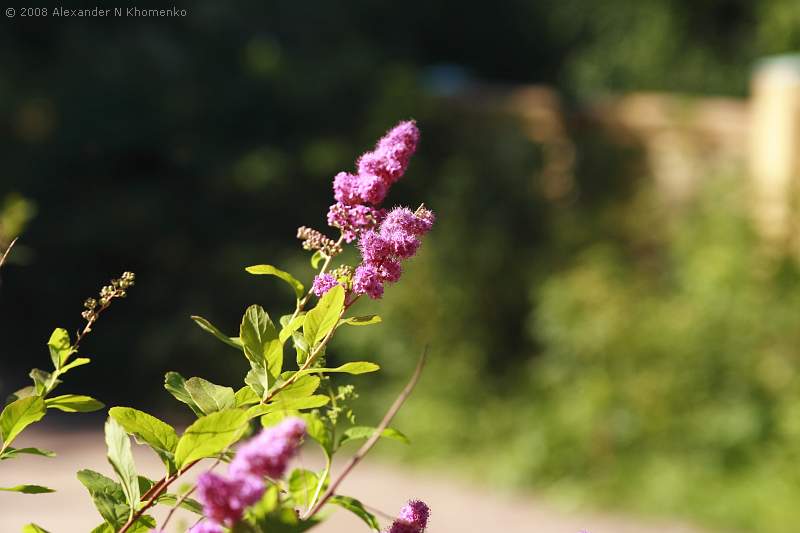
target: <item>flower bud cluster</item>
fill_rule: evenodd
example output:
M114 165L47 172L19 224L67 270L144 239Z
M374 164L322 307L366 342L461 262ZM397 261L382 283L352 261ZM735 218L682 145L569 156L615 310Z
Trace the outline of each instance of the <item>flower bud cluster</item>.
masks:
M110 305L111 301L115 298L123 298L127 296L127 290L135 284L135 273L125 271L120 278L111 280L109 285L103 286L100 291L98 299L92 298L88 298L84 303L85 310L81 313L82 317L91 323L96 321L102 311Z
M315 229L309 228L305 226L300 226L297 232L297 238L303 240L302 245L303 249L311 251L320 251L328 257L334 257L342 252L342 247L334 241Z

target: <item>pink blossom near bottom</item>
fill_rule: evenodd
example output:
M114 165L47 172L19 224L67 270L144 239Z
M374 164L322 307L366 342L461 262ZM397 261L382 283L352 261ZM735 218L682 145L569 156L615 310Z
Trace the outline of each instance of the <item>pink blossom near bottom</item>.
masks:
M204 516L219 524L232 525L240 520L246 508L259 501L265 490L265 485L259 477L247 476L234 477L230 479L212 472L205 472L199 476L197 483L198 498L203 505Z
M423 533L427 526L430 515L430 508L423 502L419 500L411 500L402 508L397 518L393 523L387 533Z

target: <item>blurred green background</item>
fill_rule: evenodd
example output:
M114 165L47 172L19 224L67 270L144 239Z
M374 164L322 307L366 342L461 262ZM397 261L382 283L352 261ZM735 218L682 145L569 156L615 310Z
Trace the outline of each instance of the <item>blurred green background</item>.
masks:
M188 318L197 313L233 333L247 304L262 303L274 316L290 310L292 295L278 282L247 276L242 267L268 261L310 280L311 270L293 235L300 224L323 228L333 178L399 119L416 118L424 136L409 172L388 198L391 205L427 203L440 219L401 281L380 302L360 304L362 312L380 312L385 324L346 332L333 343L332 359L373 358L385 367L376 384L361 390L365 423L377 417L400 387L425 343L431 345L431 368L397 423L413 437L408 457L506 487L534 488L558 501L685 517L713 526L777 533L798 522L800 434L800 273L793 258L759 252L759 240L746 210L745 167L708 175L680 208L667 207L638 151L620 148L579 120L567 120L567 135L574 140L574 181L565 197L548 195L544 147L530 136L522 119L480 95L528 84L545 84L560 94L568 115L607 95L643 90L744 97L756 59L800 48L800 11L792 0L509 1L493 6L481 2L255 1L229 3L196 0L185 18L3 19L0 35L0 239L23 233L0 286L0 390L3 395L26 384L29 368L48 364L45 343L53 327L79 328L82 301L125 269L138 273L129 300L114 305L82 347L94 364L70 375L65 391L91 394L107 402L183 413L160 385L167 369L235 386L246 369L246 361L198 329Z

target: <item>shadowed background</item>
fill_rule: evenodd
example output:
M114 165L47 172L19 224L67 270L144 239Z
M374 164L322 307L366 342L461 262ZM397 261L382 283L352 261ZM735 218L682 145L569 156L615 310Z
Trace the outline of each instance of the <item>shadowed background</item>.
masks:
M800 475L793 466L800 452L798 365L800 278L790 248L764 248L748 213L745 165L734 156L707 166L676 199L664 187L648 139L606 126L622 107L604 104L626 93L653 91L743 99L755 60L800 46L800 17L792 1L511 1L491 9L485 3L405 2L401 6L367 2L193 2L186 18L4 19L0 36L0 224L4 241L23 233L0 287L0 390L3 396L27 384L27 370L49 364L45 343L54 326L79 329L82 301L124 270L136 271L137 283L127 300L114 303L81 347L93 364L70 374L62 391L91 394L109 405L131 405L189 418L160 385L168 369L235 387L248 367L245 360L194 326L188 315L202 315L227 332L236 332L245 306L260 302L274 317L292 309L293 297L281 282L246 275L246 265L271 262L310 283L311 269L293 234L301 224L323 229L333 178L397 121L414 117L422 130L421 145L404 179L393 188L387 204L429 205L439 220L399 284L389 287L383 301L360 303L360 313L380 312L385 324L345 332L332 343L333 362L370 358L384 369L361 388L364 423L374 422L399 388L425 344L431 344L431 368L397 423L415 442L402 456L499 486L532 487L567 505L591 505L690 518L713 526L780 532L800 515L793 504L800 494ZM72 415L68 422L99 426L103 416ZM559 117L548 130L536 116L540 108ZM668 116L686 114L684 99Z

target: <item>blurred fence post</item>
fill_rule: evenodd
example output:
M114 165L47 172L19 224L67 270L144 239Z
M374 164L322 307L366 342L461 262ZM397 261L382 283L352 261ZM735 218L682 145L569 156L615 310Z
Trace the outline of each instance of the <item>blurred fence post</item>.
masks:
M797 183L800 176L800 54L766 58L756 65L751 85L750 124L750 168L753 190L753 213L759 230L768 243L787 249L795 244L796 213L794 208L796 204Z

